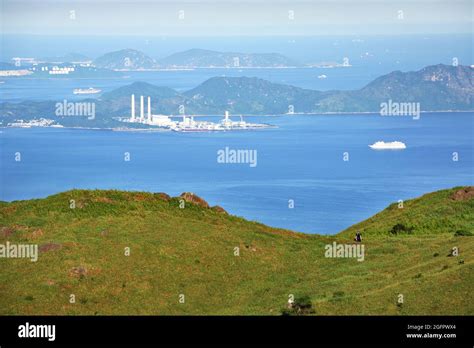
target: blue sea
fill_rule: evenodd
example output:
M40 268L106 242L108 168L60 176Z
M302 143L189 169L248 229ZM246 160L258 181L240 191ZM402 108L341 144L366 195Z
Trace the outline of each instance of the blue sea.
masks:
M332 234L373 215L391 203L415 197L431 191L462 185L473 185L474 152L472 140L474 125L474 113L425 113L418 121L408 117L384 117L377 115L325 115L248 117L247 121L269 123L278 127L264 130L217 133L119 132L98 130L39 128L21 129L7 128L1 129L1 185L0 200L8 201L42 197L73 188L135 190L167 193L175 196L185 191L194 192L213 205L220 205L230 213L273 226L309 233ZM256 150L257 162L255 167L245 164L217 163L217 152L226 148ZM367 146L379 140L405 142L407 150L373 151ZM124 161L124 152L130 153L130 161ZM21 153L21 161L15 161L16 152ZM458 153L458 161L453 161L453 153ZM348 161L343 161L344 153L348 156ZM295 207L288 207L291 199Z
M408 117L384 117L376 115L327 115L248 117L246 121L272 123L276 128L254 131L197 134L117 132L100 130L37 128L25 129L0 129L0 200L9 201L42 197L73 188L90 188L156 191L177 195L184 191L194 192L213 204L218 204L233 214L275 226L304 232L328 234L335 233L380 211L392 202L411 198L436 190L461 185L473 185L473 136L474 113L437 113L423 114L418 121ZM4 62L18 56L58 56L77 51L92 58L111 51L129 47L141 50L157 59L191 47L226 51L257 52L278 52L303 63L327 61L342 62L343 57L349 57L351 68L245 69L197 69L186 71L127 72L115 78L99 79L67 79L3 78L0 87L0 100L4 101L82 99L72 93L75 88L97 87L107 92L135 81L143 81L184 91L195 87L209 78L216 76L254 76L278 83L319 90L348 90L361 88L374 79L395 70L409 71L440 63L452 64L454 57L461 64L472 65L472 35L422 35L343 37L265 37L249 39L231 38L194 38L80 37L73 40L66 36L6 35L0 57ZM256 150L258 165L217 163L217 151L227 148L238 150ZM400 151L374 151L367 146L379 140L405 142L408 148ZM21 152L21 162L15 161L15 152ZM124 161L124 152L130 152L130 162ZM349 157L349 161L342 161L345 151ZM458 161L453 161L453 152L458 153ZM289 208L289 200L294 201L294 208Z

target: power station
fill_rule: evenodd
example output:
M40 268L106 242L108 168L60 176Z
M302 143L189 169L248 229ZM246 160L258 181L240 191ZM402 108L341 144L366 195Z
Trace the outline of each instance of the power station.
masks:
M258 129L271 127L270 125L262 124L248 123L244 121L241 115L241 120L236 122L231 120L229 116L229 112L225 111L224 119L217 123L206 121L195 121L193 116L182 115L182 121L173 121L168 115L153 115L151 109L151 97L147 96L147 116L145 119L144 104L144 96L140 96L140 113L138 118L136 115L135 94L131 94L131 111L130 118L126 119L126 122L145 124L179 132L201 132L220 131L243 130Z

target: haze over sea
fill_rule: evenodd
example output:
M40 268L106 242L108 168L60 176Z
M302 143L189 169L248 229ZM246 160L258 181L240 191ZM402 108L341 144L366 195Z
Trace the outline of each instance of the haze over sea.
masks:
M87 55L92 59L109 52L126 48L132 48L140 50L154 58L162 58L170 54L193 48L199 48L219 51L265 53L276 52L283 54L300 63L313 64L320 62L342 62L345 57L352 66L348 68L248 69L197 69L186 71L124 72L120 77L97 79L70 79L66 78L36 79L27 78L17 79L7 79L0 87L0 93L3 101L80 99L84 96L73 95L73 89L94 87L106 92L135 81L144 81L160 86L166 86L180 91L192 89L209 78L217 76L240 76L257 77L277 83L288 84L304 88L320 90L348 90L361 88L378 77L396 70L406 71L417 70L429 65L440 64L453 64L454 60L461 65L472 65L472 48L473 34L437 35L339 36L305 36L255 37L245 39L230 37L181 38L120 36L77 36L72 40L69 36L3 35L3 44L0 53L1 61L11 62L11 57L43 57L62 56L69 52L78 52ZM327 78L317 78L324 74Z
M376 115L311 116L249 117L249 121L267 122L279 126L273 129L218 133L146 133L91 130L39 128L23 129L7 128L2 130L1 173L1 200L7 201L42 197L74 188L140 190L178 195L185 191L194 192L213 205L218 204L233 214L274 226L312 233L335 233L374 214L393 202L410 198L429 192L458 185L473 185L473 159L472 136L474 121L474 113L439 113L435 114L422 114L418 121L408 117L384 117ZM222 164L217 162L217 151L226 147L233 149L257 149L257 166L253 168L246 164ZM399 151L373 151L367 146L378 140L391 141L398 140L406 143L408 149ZM21 152L21 162L15 161L15 152ZM130 162L124 161L124 152L130 152ZM343 152L348 152L350 161L343 161ZM453 162L453 152L458 152L459 160ZM289 208L289 200L294 200L294 209Z

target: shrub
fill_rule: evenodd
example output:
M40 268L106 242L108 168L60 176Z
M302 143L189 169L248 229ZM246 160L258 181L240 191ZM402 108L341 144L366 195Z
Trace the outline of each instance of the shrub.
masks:
M345 293L342 291L337 291L333 293L333 297L335 298L339 298L343 297Z
M398 224L394 225L390 231L391 234L408 233L412 233L412 232L414 228L412 227L405 226L405 225L401 223L396 223Z
M303 315L312 314L316 311L312 308L312 303L310 297L307 295L305 295L295 298L293 304L287 308L283 309L282 311L282 315Z
M470 232L465 230L459 230L454 233L454 236L473 236L473 233Z

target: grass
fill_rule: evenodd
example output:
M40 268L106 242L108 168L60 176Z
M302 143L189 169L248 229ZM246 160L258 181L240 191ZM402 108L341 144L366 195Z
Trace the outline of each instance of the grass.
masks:
M415 315L474 315L474 303L470 300L474 281L473 263L474 237L464 234L474 230L473 199L454 201L450 197L458 188L433 193L405 202L403 210L393 205L371 218L355 225L335 236L308 235L270 227L188 203L181 210L178 197L167 200L155 194L139 192L73 190L41 199L0 203L0 243L34 243L45 249L44 245L57 246L41 253L36 263L23 259L0 258L0 315L7 315L142 315L280 315L287 306L289 295L312 302L312 315ZM359 262L354 258L325 258L325 245L334 242L351 244L356 231L361 231L365 250L365 261ZM390 233L396 223L414 228L409 233ZM460 256L450 256L454 246L458 248ZM71 294L75 295L76 303L69 303ZM403 305L398 304L399 295L403 295ZM130 256L125 255L125 248L130 248ZM76 208L70 209L72 199Z

